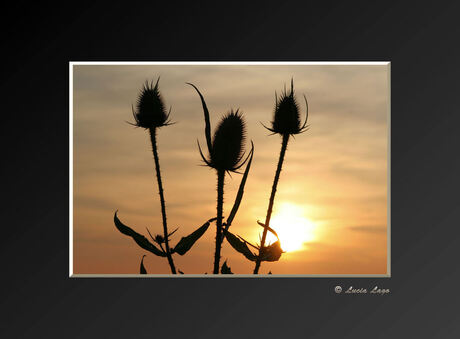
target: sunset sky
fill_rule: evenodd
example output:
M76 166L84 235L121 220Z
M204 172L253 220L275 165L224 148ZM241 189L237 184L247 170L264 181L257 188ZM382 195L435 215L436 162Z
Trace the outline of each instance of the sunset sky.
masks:
M148 237L146 226L154 234L162 234L161 212L153 158L148 132L125 123L133 121L131 105L135 104L143 83L160 78L160 90L167 107L172 107L171 118L176 124L160 128L158 132L158 143L169 229L180 227L171 240L173 245L216 214L216 171L202 165L196 141L205 146L203 110L197 93L186 82L195 84L204 96L210 112L212 132L222 116L232 108L241 110L247 123L247 152L253 139L255 147L254 158L240 208L230 230L255 244L262 229L255 221L264 221L281 144L280 135L271 135L259 122L269 125L272 118L276 90L279 94L292 77L303 119L306 113L302 93L307 96L309 104L309 131L290 139L277 192L271 225L280 235L282 247L287 251L277 263L262 263L260 273L287 274L387 274L387 206L389 79L389 65L379 64L370 65L74 65L73 70L73 269L76 274L109 274L139 273L140 258L147 253L144 263L148 273L170 273L167 261L143 250L114 227L113 216L116 209L122 222ZM202 274L212 272L216 224L212 224L206 233L185 256L174 255L175 266L185 273ZM221 264L226 260L234 273L250 274L255 266L224 241ZM229 215L242 175L225 176L224 216Z

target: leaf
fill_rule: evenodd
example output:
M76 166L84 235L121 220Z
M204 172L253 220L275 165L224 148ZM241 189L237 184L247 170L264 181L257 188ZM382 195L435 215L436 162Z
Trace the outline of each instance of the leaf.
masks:
M176 229L168 234L168 240L169 238L169 237L173 235L179 228L178 226Z
M233 272L231 270L229 266L227 266L227 261L225 261L222 266L221 269L221 274L233 274Z
M280 241L277 241L272 244L264 248L260 253L261 261L266 261L271 262L278 261L283 253L284 253L281 247Z
M165 257L167 255L151 243L142 235L136 232L129 227L125 225L118 219L117 215L117 211L116 210L114 217L114 222L116 227L121 233L129 236L132 237L135 242L142 248L158 256Z
M270 271L267 273L270 275L273 273Z
M143 255L142 260L141 258L140 269L140 274L147 274L147 272L144 266L143 262L144 258L147 255Z
M204 113L205 123L205 134L209 153L211 154L212 152L211 131L210 124L210 119L209 112L204 99L202 95L195 85L194 85L190 83L186 83L188 84L195 88L195 89L199 95L201 100Z
M232 209L226 222L226 226L225 230L228 230L236 214L242 200L242 199L244 192L244 188L248 175L252 161L253 157L254 149L254 145L252 141L251 142L252 146L249 156L248 154L249 159L243 176L241 181L235 201Z
M185 273L180 270L177 271L181 274L183 274Z
M279 239L278 235L277 234L273 229L268 226L267 225L267 230L271 232L273 234ZM260 226L264 228L266 227L265 224L259 221L256 222L260 225Z
M192 233L186 237L182 237L175 247L172 251L177 253L181 255L184 255L204 233L205 233L209 226L212 221L216 220L216 218L211 218L213 219L210 219L204 224Z
M307 127L308 115L308 103L307 99L305 95L303 95L305 100L306 106L306 116L305 121L301 129L302 130L303 130Z
M252 247L257 250L260 248L256 246L247 241L242 237L238 235L236 236L246 244L251 246Z
M248 259L251 261L255 261L256 260L256 256L251 252L246 243L241 240L236 236L230 232L229 231L225 231L224 233L227 240L233 248L237 251L241 253Z
M212 166L211 162L207 160L205 156L204 156L202 152L201 147L198 140L197 139L198 148L199 146L199 151L203 161L205 162L207 166L212 167Z

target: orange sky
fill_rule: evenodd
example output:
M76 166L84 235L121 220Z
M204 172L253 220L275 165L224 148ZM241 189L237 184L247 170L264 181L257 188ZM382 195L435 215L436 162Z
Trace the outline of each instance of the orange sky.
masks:
M292 77L303 117L306 109L301 94L305 94L309 101L309 130L290 140L275 201L272 227L285 235L286 244L299 239L301 248L283 254L279 262L262 264L260 273L289 274L385 274L387 270L387 181L389 86L389 65L234 65L230 66L200 65L76 65L73 70L74 184L73 254L74 274L138 273L140 258L147 253L144 262L148 273L170 273L167 261L139 248L132 239L121 234L113 225L113 212L118 209L120 220L147 237L146 226L153 234L162 233L161 215L152 153L147 132L129 125L125 121L132 121L131 105L135 103L142 84L161 75L160 89L167 106L172 106L171 117L177 124L161 128L158 133L159 154L165 191L169 229L180 227L172 239L173 244L216 214L216 171L202 166L196 143L197 138L205 146L203 114L198 94L184 82L193 82L204 95L211 115L211 125L213 130L223 114L233 108L240 108L247 122L248 150L250 138L255 142L255 153L242 204L230 230L255 243L262 228L256 224L256 220L264 220L282 139L277 135L271 136L258 122L269 123L272 117L275 90L279 93ZM212 271L215 230L214 223L193 248L184 256L174 255L176 266L186 273L200 274ZM235 273L251 274L254 265L224 242L222 256ZM224 215L229 214L242 175L234 174L226 179Z

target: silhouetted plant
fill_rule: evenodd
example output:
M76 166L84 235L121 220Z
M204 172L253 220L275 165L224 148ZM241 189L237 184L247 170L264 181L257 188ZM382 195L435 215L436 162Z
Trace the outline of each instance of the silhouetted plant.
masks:
M211 222L216 221L216 230L213 274L233 274L226 261L220 266L222 242L225 238L234 249L242 254L249 260L255 263L254 274L258 274L262 261L274 262L279 260L283 252L278 235L270 226L270 220L273 209L276 192L290 136L294 136L307 130L308 112L308 103L304 94L306 106L306 115L305 122L301 125L299 109L294 92L293 80L291 78L291 87L289 92L285 89L279 99L275 92L275 106L271 127L265 127L274 134L282 135L282 143L269 201L265 222L256 221L264 229L260 238L260 245L254 245L243 238L230 232L229 229L236 215L242 200L254 153L254 147L253 142L250 153L245 157L246 126L241 112L232 110L223 116L218 124L212 137L209 111L202 95L195 85L187 83L193 87L199 95L204 113L206 142L208 150L208 157L204 156L198 140L198 148L205 165L216 170L217 178L217 200L216 204L217 216L206 221L203 225L187 236L183 237L174 247L170 247L170 238L178 229L168 233L165 201L156 138L157 129L171 124L169 120L170 110L167 114L158 86L159 77L155 85L147 82L142 89L133 113L136 127L141 127L149 131L154 159L161 206L163 229L163 235L158 234L154 236L146 229L152 241L122 223L115 212L114 217L115 226L121 233L131 237L140 247L158 256L167 258L172 273L185 274L180 270L176 270L173 258L173 254L183 255L188 252L209 227ZM225 174L237 171L246 164L246 165L233 206L228 217L224 223L223 210L225 179ZM266 245L267 232L271 232L278 240L273 243ZM140 274L147 274L144 264L144 254L140 263Z
M133 115L136 122L136 126L144 128L149 130L150 137L154 158L158 185L160 198L162 217L164 236L163 240L165 245L165 251L172 273L175 275L176 271L169 246L169 237L167 227L167 222L166 209L159 160L156 138L156 134L157 128L169 125L169 113L167 113L158 87L159 77L154 87L152 81L149 86L147 81L139 96L137 103L137 111L133 110Z
M147 274L147 272L144 266L143 262L144 258L147 255L143 255L141 260L140 267L140 274Z
M138 233L129 227L122 223L119 219L116 211L114 215L114 223L116 227L121 233L131 237L140 247L160 257L167 257L167 253L165 249L162 245L164 242L164 238L160 235L153 237L148 230L152 243L144 236ZM209 227L211 222L215 221L217 218L211 218L196 230L186 237L182 237L178 243L174 247L170 249L170 254L172 255L176 253L182 256L190 250L196 242L206 231ZM140 274L145 274L147 273L143 264L144 255L141 260ZM172 231L168 236L172 235L176 231ZM159 247L153 244L156 243ZM183 274L180 270L179 273Z
M234 249L242 254L249 260L255 262L254 274L258 274L259 269L262 261L273 262L279 260L283 252L279 238L277 234L269 225L274 203L275 196L280 175L289 139L290 136L304 132L307 128L308 112L308 105L306 97L304 96L307 107L306 119L302 126L300 120L299 107L294 94L293 81L291 78L291 89L289 93L285 89L279 100L275 92L275 102L274 115L271 128L264 127L274 133L271 134L280 134L282 137L282 144L277 167L272 187L265 223L257 221L258 225L263 226L263 231L259 246L252 244L243 238L230 232L225 232L226 238ZM265 245L266 236L269 230L278 240L269 245ZM254 252L249 248L251 247L256 251Z
M244 188L252 160L254 148L253 143L250 153L244 160L245 123L240 112L232 110L223 117L219 123L211 140L211 132L209 112L204 99L197 87L190 83L187 83L195 89L200 97L204 113L205 125L205 136L209 154L207 159L203 154L199 142L198 145L201 156L206 165L216 170L217 174L217 212L215 249L213 271L214 274L218 274L220 265L221 250L223 239L235 216L243 196ZM225 223L223 221L223 205L224 193L225 173L235 172L245 164L247 162L246 170L241 181L235 202L229 217ZM220 273L232 272L225 262Z
M146 238L129 227L125 225L118 219L117 212L115 212L114 219L115 226L121 233L131 237L142 248L158 256L167 258L172 273L176 275L176 268L172 256L173 252L183 256L205 232L209 226L216 218L209 219L205 224L189 235L180 239L174 248L170 248L170 237L177 231L177 227L174 231L168 233L165 198L161 175L156 138L156 132L158 128L165 126L170 125L169 119L170 111L167 114L162 97L159 91L159 77L156 84L146 82L141 91L136 105L136 109L133 108L133 114L135 121L134 126L143 128L149 131L151 144L154 157L157 181L159 190L163 228L163 235L157 234L154 238L148 229L147 230L153 242L152 243ZM147 274L146 270L143 264L144 255L141 260L140 269L140 274ZM159 248L152 244L156 242Z
M289 93L285 89L279 100L275 94L275 103L274 114L271 128L265 127L274 134L278 134L282 136L282 144L277 167L273 183L266 216L265 223L257 222L264 228L254 270L253 274L258 274L259 269L262 261L273 261L268 259L274 259L278 260L282 252L279 240L269 246L265 246L266 235L269 230L277 236L277 235L269 226L274 203L275 196L289 139L290 136L304 132L308 129L307 123L308 117L308 103L304 94L306 106L306 116L305 121L302 126L300 119L299 107L294 94L293 79L291 79L291 89Z
M233 274L233 273L230 268L227 264L227 261L225 261L221 268L221 274Z

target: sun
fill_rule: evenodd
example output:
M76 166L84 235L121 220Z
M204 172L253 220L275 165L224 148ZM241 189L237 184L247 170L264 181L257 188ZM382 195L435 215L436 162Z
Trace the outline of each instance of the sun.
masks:
M270 227L274 229L278 235L280 240L282 249L287 252L299 250L302 248L304 243L314 240L315 236L314 232L315 228L315 224L304 215L304 210L301 206L290 203L282 203L275 213L272 217L270 223ZM267 235L268 244L277 240L275 236L269 232Z

